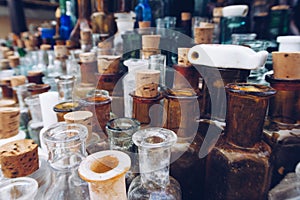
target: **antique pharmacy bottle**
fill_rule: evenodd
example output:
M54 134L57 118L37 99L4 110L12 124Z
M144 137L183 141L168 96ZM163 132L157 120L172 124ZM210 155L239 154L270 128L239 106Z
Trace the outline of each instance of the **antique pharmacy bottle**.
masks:
M161 126L162 122L162 110L160 104L161 99L163 98L161 94L158 90L158 87L160 79L160 70L137 70L136 73L136 87L135 91L130 94L133 100L133 106L132 117L136 119L144 126Z
M131 200L137 199L135 200L152 199L150 198L159 199L181 199L181 191L179 183L175 179L169 175L169 170L171 151L171 147L173 146L177 139L176 135L173 131L161 128L148 128L141 130L137 131L132 137L134 144L138 146L140 171L141 175L135 178L132 182L129 188L128 193L128 199Z
M135 10L136 16L136 23L135 27L138 28L138 22L141 21L150 21L151 23L152 19L152 10L149 4L149 0L139 0L139 2L136 6L134 10Z
M28 124L28 133L30 138L34 140L36 144L40 145L40 141L39 136L40 131L43 127L43 121L42 117L41 108L40 102L39 95L32 95L34 96L29 96L25 98L25 102L27 105L28 106L31 118L31 119Z
M138 172L137 150L133 143L132 139L132 135L137 131L140 129L140 122L135 119L131 118L124 118L120 117L122 118L116 118L109 121L106 126L106 130L108 137L108 142L111 150L117 150L122 151L129 155L131 159L131 167L127 173L126 176L126 188L128 188L131 182L136 176Z
M197 120L200 115L198 100L198 97L192 89L169 89L164 92L164 114L163 118L165 123L164 127L175 132L177 136L177 142L173 145L171 154L172 162L170 166L170 174L181 184L183 199L200 199L204 190L203 187L204 175L203 177L204 169L204 159L200 159L198 154L202 143L202 139L200 133L198 135L198 124Z
M131 162L129 156L123 152L114 150L108 150L104 151L101 151L90 155L85 159L81 162L78 171L80 177L88 183L90 199L95 200L100 198L104 200L127 200L125 184L125 175L130 167Z
M208 156L206 162L205 195L207 199L266 199L270 185L272 165L271 160L271 148L262 139L263 126L269 98L277 92L274 89L267 86L254 84L240 83L230 84L226 85L227 103L226 122L225 133L219 139L217 143ZM247 181L244 180L247 176Z
M52 174L52 182L45 191L43 199L79 199L77 200L89 199L88 187L87 183L80 179L77 171L80 164L86 155L85 141L87 136L87 128L80 124L67 124L63 122L58 122L60 123L55 124L50 127L44 132L42 136L47 148L49 155L48 161L51 168Z

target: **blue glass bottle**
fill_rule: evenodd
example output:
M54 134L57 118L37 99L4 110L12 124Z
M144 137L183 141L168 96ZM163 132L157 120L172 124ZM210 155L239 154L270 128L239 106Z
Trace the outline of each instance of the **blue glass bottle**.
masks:
M137 6L135 8L136 18L136 22L135 26L137 29L138 25L138 22L141 21L152 21L152 13L151 13L152 11L148 0L139 0L139 2Z

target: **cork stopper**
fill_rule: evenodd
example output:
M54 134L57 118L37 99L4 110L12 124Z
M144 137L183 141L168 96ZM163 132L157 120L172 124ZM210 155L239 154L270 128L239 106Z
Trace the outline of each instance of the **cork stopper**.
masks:
M194 42L197 44L212 44L213 38L213 34L214 28L210 27L195 27L194 30Z
M205 22L200 22L200 27L209 28L214 28L214 24L213 23Z
M149 21L139 21L139 28L147 28L151 27L151 22Z
M80 31L80 38L82 42L88 42L92 41L92 30L87 28Z
M68 53L68 49L67 49L66 45L55 45L54 48L54 52L56 57L59 58L63 58L67 57Z
M12 67L16 67L20 65L20 60L19 56L9 56L8 58L9 62L9 65Z
M36 171L39 167L38 150L38 145L33 142L35 141L28 139L23 139L21 140L13 141L5 144L0 147L0 157L1 157L0 161L2 173L4 177L11 178L22 177L27 176L31 174Z
M7 59L1 59L0 62L0 66L1 70L8 69L9 69L9 60Z
M160 71L156 70L141 70L136 72L136 88L135 95L141 97L147 97L145 98L156 97L158 94L158 88L160 75Z
M27 79L26 77L21 75L22 76L12 76L11 79L11 86L14 87L25 84Z
M143 35L142 38L142 49L145 50L154 50L159 49L160 41L161 36L159 35Z
M29 76L42 76L43 74L43 72L41 71L36 70L38 71L28 71L27 74Z
M182 12L181 15L181 19L182 21L186 21L191 20L191 13L189 12Z
M0 107L14 107L16 103L16 101L12 99L0 99Z
M299 68L300 62L300 52L272 52L274 78L279 79L289 79L291 80L296 79L300 79L300 66Z
M290 8L289 5L275 5L277 6L272 6L271 9L272 11L281 10L288 10Z
M80 62L85 63L95 62L97 60L96 57L95 53L87 52L83 53L82 52L79 56L80 60Z
M106 55L107 56L103 55L97 57L98 63L98 72L101 74L115 74L119 73L119 70L120 56Z
M46 51L51 49L51 45L47 44L42 44L40 47L41 50Z
M2 139L12 137L18 134L19 132L20 113L20 109L15 107L0 107L0 139Z
M140 50L141 58L144 59L149 59L150 57L150 56L154 55L161 54L161 50L159 49L153 49L151 50Z
M114 46L113 45L112 41L108 40L104 41L98 43L98 48L109 49L110 49Z
M188 59L188 56L187 56L190 49L191 48L178 48L178 65L187 66L191 66L191 64Z

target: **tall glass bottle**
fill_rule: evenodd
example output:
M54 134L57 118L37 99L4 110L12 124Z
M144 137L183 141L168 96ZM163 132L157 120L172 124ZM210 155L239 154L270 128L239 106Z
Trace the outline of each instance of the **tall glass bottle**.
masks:
M80 163L86 155L85 141L86 139L88 130L84 125L78 124L67 124L63 122L55 124L46 130L43 134L43 140L47 147L49 155L48 161L51 167L52 171L52 182L46 190L44 194L44 199L48 200L53 199L65 199L80 200L89 199L88 187L87 183L80 179L77 169L78 169Z
M169 169L171 152L171 148L175 143L177 139L176 135L173 131L161 128L148 128L136 132L133 136L133 142L138 146L140 171L141 175L135 178L132 182L129 188L128 195L128 200L165 199L181 199L181 191L179 183L173 178L169 174Z
M264 121L268 104L268 99L277 92L273 89L266 86L253 84L241 83L230 84L226 85L227 103L225 135L220 137L216 145L207 157L206 166L206 171L205 190L207 199L266 199L270 185L271 177L271 147L261 140Z

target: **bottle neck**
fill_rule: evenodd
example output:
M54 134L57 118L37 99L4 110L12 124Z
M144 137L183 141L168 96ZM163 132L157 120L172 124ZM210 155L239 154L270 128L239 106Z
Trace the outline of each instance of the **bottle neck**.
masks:
M157 187L164 188L169 184L169 168L171 152L171 148L169 147L162 147L153 149L145 148L142 146L140 147L139 148L139 162L141 177L142 184L146 187L157 188Z
M81 19L87 19L85 20L90 21L91 13L91 1L89 0L78 0L78 18Z
M275 90L270 89L268 94L265 92L252 92L251 94L247 94L247 91L230 92L227 87L227 101L226 124L225 133L228 142L234 145L242 147L249 148L253 147L257 142L261 141L262 132L268 104L269 97L274 94L275 94Z

